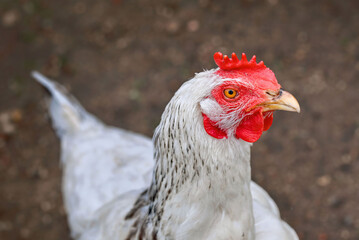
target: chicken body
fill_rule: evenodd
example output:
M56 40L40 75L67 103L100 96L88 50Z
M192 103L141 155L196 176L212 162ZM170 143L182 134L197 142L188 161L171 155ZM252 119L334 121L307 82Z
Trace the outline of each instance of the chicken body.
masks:
M52 93L50 111L54 126L61 140L61 160L64 172L63 181L64 201L73 238L84 240L135 239L193 239L294 240L298 238L293 229L280 219L278 208L266 192L251 180L250 167L250 143L229 134L232 126L229 126L226 140L220 140L209 135L208 130L203 127L203 114L210 114L213 103L209 102L207 98L218 84L218 77L214 75L215 69L198 74L180 88L167 106L152 141L141 135L107 126L84 110L62 87L35 72L34 77Z

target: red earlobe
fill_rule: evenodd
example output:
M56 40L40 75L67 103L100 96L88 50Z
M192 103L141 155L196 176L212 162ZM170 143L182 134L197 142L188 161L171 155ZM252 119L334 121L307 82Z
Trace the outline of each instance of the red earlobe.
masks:
M258 111L253 114L245 117L241 122L237 128L236 131L236 137L248 142L252 143L258 140L261 136L263 132L264 128L264 120L261 111Z
M227 134L222 130L216 126L215 125L206 115L202 113L203 119L204 128L207 133L211 136L215 138L220 139L227 138Z

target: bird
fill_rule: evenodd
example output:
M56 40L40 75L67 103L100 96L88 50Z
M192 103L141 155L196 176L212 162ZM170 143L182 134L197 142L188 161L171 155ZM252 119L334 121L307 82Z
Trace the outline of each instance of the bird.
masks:
M107 125L84 109L78 101L60 84L47 78L38 72L33 72L32 76L51 93L49 109L53 127L61 141L61 165L63 169L62 192L72 238L78 240L126 240L137 239L160 240L213 240L298 240L297 233L281 217L277 206L268 193L251 179L250 148L272 124L274 111L280 110L300 112L299 103L293 95L282 89L273 72L262 61L258 63L255 55L249 61L243 52L240 60L234 52L230 57L217 51L214 55L216 68L198 73L179 88L165 108L158 126L155 130L152 139L140 134Z

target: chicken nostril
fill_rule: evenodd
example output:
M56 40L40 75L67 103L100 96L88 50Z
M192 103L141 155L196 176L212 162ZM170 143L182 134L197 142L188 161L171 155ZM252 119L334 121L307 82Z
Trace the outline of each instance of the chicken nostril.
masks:
M268 90L267 92L266 90L266 94L270 96L274 97L278 96L279 92L276 92Z
M280 97L282 94L284 90L281 88L278 93L277 96L278 97Z
M282 89L277 90L279 91L275 91L267 90L266 93L268 95L271 97L275 98L279 98L282 94L284 90Z

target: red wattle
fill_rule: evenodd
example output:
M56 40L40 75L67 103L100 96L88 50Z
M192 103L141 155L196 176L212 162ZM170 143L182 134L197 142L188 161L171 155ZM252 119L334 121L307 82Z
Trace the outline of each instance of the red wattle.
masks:
M267 114L264 118L264 124L263 131L267 131L271 126L273 121L273 112L267 112L269 113L265 113Z
M254 113L254 114L247 116L243 119L239 125L236 130L236 137L248 142L252 143L258 140L261 136L264 129L265 124L264 123L264 119L262 114L260 110Z
M215 138L220 139L227 138L227 134L222 130L216 126L215 127L215 123L210 120L206 115L202 113L203 119L204 128L207 133L211 136Z

